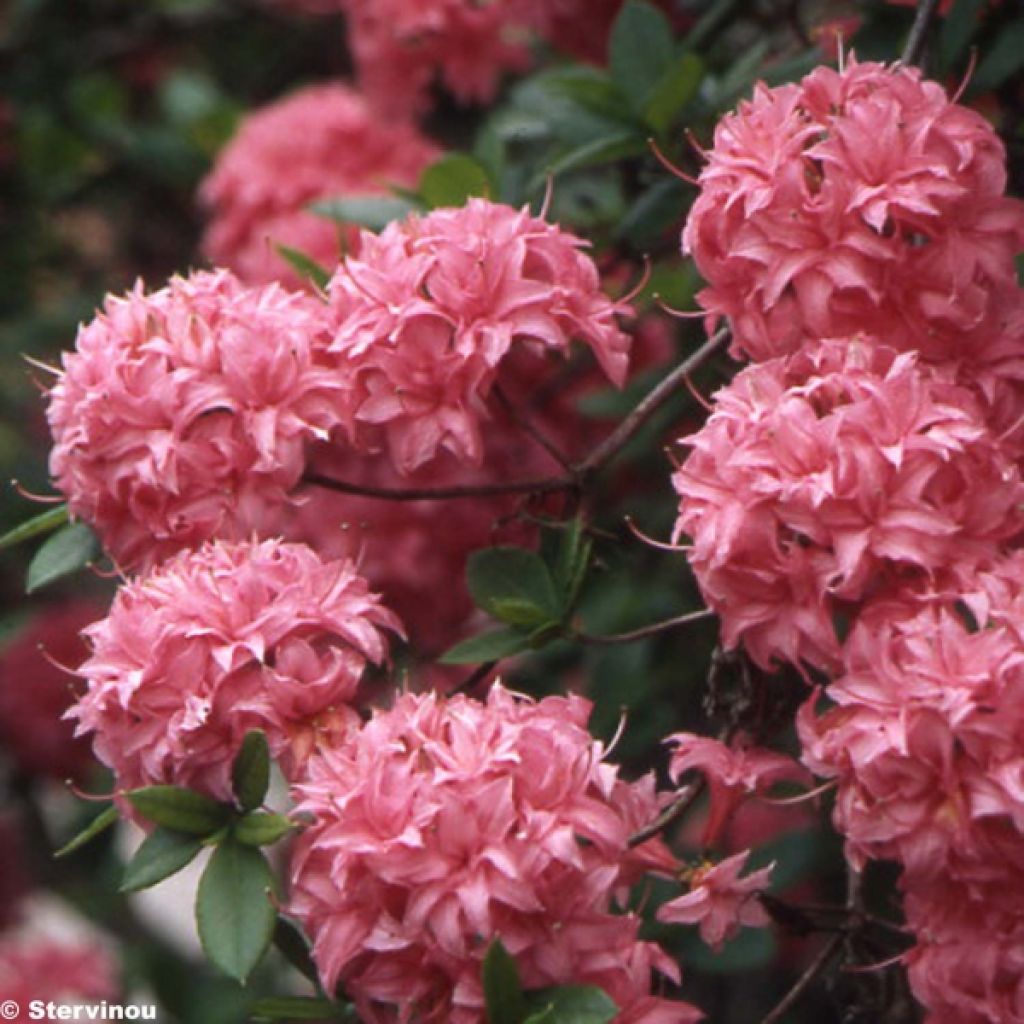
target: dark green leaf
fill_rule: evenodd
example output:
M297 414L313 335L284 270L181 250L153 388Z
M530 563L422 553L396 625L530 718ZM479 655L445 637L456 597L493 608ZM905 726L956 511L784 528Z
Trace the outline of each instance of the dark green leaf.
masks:
M704 62L693 53L686 53L672 64L658 83L645 106L644 115L647 122L659 135L665 133L684 106L692 100L696 95L704 74Z
M618 1014L618 1007L603 990L594 986L579 986L569 985L533 991L526 994L528 1005L543 1014L550 1011L551 1016L541 1016L540 1020L549 1020L557 1024L608 1024Z
M477 160L469 155L456 153L444 156L425 170L419 182L419 193L425 204L430 208L462 206L471 197L492 195L492 187L489 175L485 167Z
M619 131L593 139L564 153L551 162L544 171L537 175L531 184L531 191L536 190L543 186L548 177L644 154L647 148L647 140L635 131Z
M548 568L537 553L518 547L496 547L473 552L467 564L467 581L470 592L477 605L498 619L513 625L539 625L546 621L558 620L562 617L563 609ZM534 610L534 620L528 623L523 620L528 606Z
M57 858L62 858L83 846L109 828L118 820L119 814L117 807L112 805L105 809L90 822L90 824L53 855Z
M321 998L299 997L269 997L254 1002L249 1008L249 1019L257 1021L337 1020L354 1020L348 1007Z
M228 840L216 848L201 878L197 894L196 915L199 937L205 953L214 964L243 985L264 954L272 939L277 915L269 896L274 888L274 879L267 861L258 850Z
M330 281L331 273L319 263L307 254L299 250L283 244L275 243L275 249L300 277L310 280L317 288L324 289Z
M974 34L981 10L987 0L958 0L943 21L940 37L940 53L942 65L948 70L967 49Z
M121 892L133 892L152 886L180 870L190 863L202 848L201 840L195 836L158 827L142 843L125 869L121 887Z
M497 630L471 637L457 644L444 653L439 660L441 664L473 664L499 660L530 649L529 635L517 629L510 628Z
M488 1024L521 1024L530 1011L522 993L517 965L514 959L507 951L499 939L495 938L491 943L483 963L482 976Z
M50 532L67 523L68 519L68 507L65 503L51 508L23 522L0 537L0 550L14 546L24 541Z
M682 222L687 200L687 190L680 180L666 175L640 195L614 228L613 235L617 240L627 240L637 246L648 246L670 231L678 231L678 225Z
M238 842L250 846L260 846L272 844L280 839L296 826L284 815L257 812L246 815L235 824L233 833Z
M47 540L36 553L29 566L27 575L26 592L31 594L43 587L86 566L100 554L100 548L95 536L89 527L82 523L76 523L66 526Z
M971 95L975 95L988 92L999 87L1024 66L1024 19L1020 19L1005 27L999 34L988 53L982 60L970 84L969 90Z
M232 766L232 788L240 807L245 811L250 811L260 806L264 801L269 784L270 772L270 752L265 735L260 730L252 730L246 734Z
M673 43L671 26L665 15L652 5L641 0L628 0L618 16L612 29L609 58L612 77L619 89L637 113L642 113L659 83L668 71L673 59Z
M596 114L627 122L633 121L633 115L618 88L606 72L583 64L553 70L544 77L545 86L551 93L565 97Z
M548 1005L542 1010L536 1013L531 1014L524 1022L524 1024L558 1024L553 1005Z
M275 947L289 963L315 985L319 987L319 974L311 956L310 947L305 937L296 925L283 916L279 915L273 932L273 943Z
M319 215L341 223L364 227L374 231L379 231L392 221L403 219L417 207L412 201L396 196L364 195L366 196L347 196L320 200L310 205L311 211Z
M210 835L225 825L230 815L230 809L207 796L187 789L168 785L158 785L130 791L125 795L136 810L145 818L155 824L177 831L203 837Z

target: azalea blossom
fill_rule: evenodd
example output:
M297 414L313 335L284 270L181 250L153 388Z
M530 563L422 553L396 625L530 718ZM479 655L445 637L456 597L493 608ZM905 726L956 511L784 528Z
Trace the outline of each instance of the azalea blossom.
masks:
M49 395L48 418L54 442L49 467L56 486L66 495L72 515L93 527L113 559L125 570L142 569L183 548L193 547L210 538L243 539L255 532L268 536L280 530L282 515L292 502L289 494L302 476L307 443L330 436L343 383L324 355L324 306L318 300L277 287L247 288L226 270L173 278L165 288L147 294L140 283L124 297L108 296L100 313L79 331L74 352L63 356L63 369Z
M968 567L988 558L1020 530L1021 481L1016 466L987 426L985 414L971 392L957 384L951 370L932 367L866 338L823 341L789 356L748 367L716 396L714 410L701 431L683 440L692 452L672 478L681 503L674 537L692 537L689 559L707 603L720 615L725 646L742 645L757 663L768 670L776 660L834 670L840 662L833 620L837 612L853 613L863 599L892 579L928 576L952 564Z
M382 664L388 651L385 631L401 633L401 625L370 590L349 561L325 561L303 545L268 541L260 543L212 543L174 557L148 575L121 586L108 616L85 631L92 652L78 670L88 688L67 714L77 722L76 735L92 734L95 755L115 772L118 791L154 784L171 784L195 789L219 800L231 800L231 765L247 732L260 729L287 776L293 776L317 746L359 726L355 694L366 664Z
M345 259L328 287L336 326L330 349L349 385L338 412L347 416L352 442L362 450L388 450L399 473L410 473L446 449L462 462L479 466L483 451L482 434L487 399L513 346L566 355L574 339L582 340L592 349L605 375L621 385L628 369L630 339L616 324L616 316L631 310L601 293L598 272L579 238L529 213L482 199L471 199L463 208L438 210L389 225L380 235L362 234L358 256Z
M682 241L709 285L697 296L712 322L723 315L731 320L734 353L761 360L794 351L808 337L841 337L864 331L899 349L920 349L927 359L975 358L991 339L983 326L996 290L1016 285L1015 256L1024 246L1024 205L1003 195L1006 184L1005 150L992 127L979 113L950 101L939 84L923 80L915 67L859 63L851 58L842 72L820 66L799 83L770 88L758 84L752 98L719 123Z
M702 841L705 846L715 844L733 813L746 796L763 793L779 781L807 781L809 777L805 769L789 757L767 749L736 744L728 745L718 740L689 733L676 733L664 740L672 749L669 773L676 784L686 772L695 768L703 773L709 786L711 807Z
M717 951L744 926L759 927L769 924L770 919L755 895L769 885L773 865L756 870L744 877L739 877L751 853L748 849L714 864L706 864L687 874L690 892L662 905L657 912L657 919L666 923L699 924L701 939Z
M389 711L380 711L347 743L324 749L309 762L305 776L295 787L297 812L313 818L292 852L290 912L313 939L313 954L326 992L340 984L369 1024L409 1020L480 1024L485 1020L480 968L491 939L498 937L514 957L525 989L571 983L603 987L629 1020L686 1022L695 1019L692 1007L651 1001L652 970L676 979L678 968L656 945L638 939L639 918L619 910L617 894L648 870L672 871L673 860L657 838L629 851L628 837L661 809L652 782L624 783L585 728L591 705L580 697L551 697L536 703L515 697L496 684L483 704L459 695L446 701L433 695L403 695Z
M345 228L307 209L313 201L355 195L387 194L390 186L414 187L423 169L439 155L439 149L407 121L379 118L359 93L338 82L307 87L247 115L200 187L200 197L211 216L201 247L214 264L232 269L245 283L260 284L278 280L296 288L303 283L276 249L277 245L291 246L332 270L342 256L343 241L350 246L359 239L356 228Z

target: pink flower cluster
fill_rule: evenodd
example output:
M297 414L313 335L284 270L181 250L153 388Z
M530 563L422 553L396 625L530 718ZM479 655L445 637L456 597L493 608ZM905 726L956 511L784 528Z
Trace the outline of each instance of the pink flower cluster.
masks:
M386 655L385 630L401 633L400 625L348 562L326 562L305 546L271 542L208 545L194 552L181 552L147 576L121 586L108 616L85 631L92 652L78 670L88 688L67 715L77 721L77 734L93 733L95 755L114 771L119 790L166 783L190 787L219 799L231 799L230 767L247 731L261 729L286 774L293 777L320 743L335 741L360 724L353 704L365 665L382 663Z
M828 340L747 368L717 395L713 412L703 429L686 440L693 452L672 479L682 499L675 534L692 537L690 559L708 603L721 613L725 644L740 645L766 670L779 660L834 671L842 661L833 622L837 613L855 608L881 586L909 575L928 575L950 564L966 565L983 558L1024 526L1019 510L1024 492L1017 467L1000 446L972 392L958 385L949 369L921 363L916 353L899 353L870 339Z
M330 348L346 375L348 428L354 444L361 450L388 450L398 472L409 473L447 449L460 460L478 466L482 457L481 421L501 363L515 345L564 355L575 338L588 343L608 378L620 385L627 374L630 339L615 323L630 308L603 295L597 269L579 238L523 210L473 198L463 208L439 210L389 225L379 236L363 232L358 255L344 260L328 288L336 326Z
M340 83L307 87L248 115L200 187L200 197L212 215L201 246L213 264L230 268L246 283L259 284L280 280L296 288L301 282L274 248L278 243L301 251L330 268L341 259L343 237L349 245L357 240L355 228L344 229L307 209L312 201L340 196L385 193L389 185L414 186L422 170L438 155L438 149L407 122L384 120L376 116L361 95Z
M108 297L101 313L78 332L75 352L64 356L63 369L49 395L48 417L54 443L49 466L57 487L67 496L72 513L94 527L106 549L123 569L145 568L176 551L214 537L244 540L253 530L266 534L277 531L291 491L301 477L307 443L328 437L343 384L324 359L325 314L322 302L272 286L248 289L226 270L172 279L165 288L147 295L140 285L123 298Z
M1024 1021L1024 903L1019 898L1024 851L1024 561L1020 461L1022 317L1013 256L1024 246L1021 204L1004 198L1004 150L987 124L908 68L853 63L844 73L821 68L798 85L757 90L753 101L722 122L684 238L710 284L701 299L712 318L728 316L737 352L759 360L721 391L705 428L686 440L694 451L673 477L681 501L676 535L692 537L690 559L707 600L720 614L726 645L741 645L765 668L783 660L833 676L824 710L817 690L798 715L807 767L838 784L834 817L856 871L871 857L900 863L907 919L918 940L906 958L913 989L935 1024L1011 1024Z
M692 254L709 285L698 297L712 319L726 315L734 328L733 350L759 360L796 351L807 337L843 337L866 332L899 349L920 350L926 358L983 360L1004 295L1016 285L1013 256L1024 244L1024 205L1003 195L1006 183L1005 151L996 133L978 113L950 101L939 84L923 81L915 68L851 62L843 73L821 66L801 82L772 89L759 84L752 99L720 122L700 180L701 190L684 231L684 248Z
M289 908L313 938L313 954L328 993L341 984L367 1022L422 1021L478 1024L484 1014L480 970L491 937L498 936L515 959L525 988L571 983L600 985L620 1007L619 1024L687 1024L701 1017L692 1007L650 996L652 970L676 978L677 968L656 945L638 940L638 917L616 910L617 895L648 869L672 871L674 861L657 838L630 851L627 837L660 809L651 778L625 784L586 730L590 704L578 697L520 701L496 684L486 702L405 695L388 711L379 713L345 745L324 749L308 763L305 779L296 786L299 811L314 819L298 841L292 861L292 892Z

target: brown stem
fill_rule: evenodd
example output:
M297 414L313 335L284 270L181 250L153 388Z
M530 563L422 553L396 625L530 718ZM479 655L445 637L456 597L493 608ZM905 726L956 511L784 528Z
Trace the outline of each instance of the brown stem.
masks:
M494 386L494 392L497 399L513 421L570 474L573 472L572 464L568 457L527 418L518 411L499 386Z
M771 1012L763 1018L761 1024L777 1024L796 1003L808 988L826 968L833 957L839 950L847 937L841 932L831 937L798 980Z
M684 361L676 367L644 398L621 424L585 458L572 466L568 474L538 479L461 485L436 488L384 488L338 480L316 473L306 473L303 482L341 492L395 501L446 500L519 493L548 493L556 491L579 491L590 477L618 455L641 428L675 391L686 378L721 348L729 335L728 328L722 328Z
M900 62L905 65L913 65L918 63L922 56L927 39L930 30L939 6L939 0L918 0L914 21L907 40Z
M710 609L700 609L627 632L617 634L603 635L576 634L574 638L581 643L593 645L609 645L629 643L662 633L687 624L708 619L716 614Z
M701 777L680 790L675 799L655 820L629 837L628 846L634 848L659 834L663 830L682 817L702 793L706 785L705 777Z

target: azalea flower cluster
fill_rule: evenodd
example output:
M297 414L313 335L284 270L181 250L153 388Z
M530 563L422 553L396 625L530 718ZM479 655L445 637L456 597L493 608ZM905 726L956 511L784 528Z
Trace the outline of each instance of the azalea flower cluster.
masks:
M438 78L459 101L482 103L492 100L504 74L526 70L531 62L529 44L534 34L580 59L603 61L611 26L624 0L500 0L483 4L472 0L434 0L430 4L405 0L278 0L280 5L316 13L344 12L349 41L361 88L382 111L402 116L430 105L430 86ZM659 0L668 9L672 4Z
M329 268L337 264L345 247L355 244L359 233L351 227L340 232L336 223L307 209L313 201L346 196L385 194L390 186L414 187L423 169L439 156L439 150L408 121L379 119L361 94L339 82L307 87L247 115L200 188L200 199L211 215L201 247L213 265L230 268L247 284L283 283L296 288L303 284L276 249L287 245Z
M803 705L798 722L807 767L837 783L835 818L856 871L871 857L900 862L907 920L918 942L906 957L912 988L935 1022L1022 1022L1024 906L1018 898L1024 831L1020 666L1024 649L1021 587L1020 353L1024 348L1014 257L1024 245L1024 206L1005 198L1004 152L991 127L910 68L851 63L845 71L817 70L797 85L756 89L754 99L721 123L683 239L709 283L699 298L712 319L728 317L736 353L756 360L720 392L706 426L684 441L693 451L673 477L681 501L675 536L691 538L689 557L707 601L720 613L726 646L742 646L764 669L791 662L806 675L835 679Z
M617 1024L687 1024L702 1017L693 1007L650 995L652 970L678 981L678 968L656 945L638 939L639 918L619 907L619 896L647 870L673 871L674 858L656 837L630 851L628 837L657 814L660 807L651 776L630 785L621 780L585 727L591 706L580 697L550 697L538 703L517 699L496 683L483 703L463 697L402 696L389 711L380 712L348 743L324 750L310 762L304 781L297 785L298 810L314 820L299 838L292 862L293 889L289 910L307 929L325 988L332 992L340 981L368 1024L407 1020L477 1024L485 1014L480 972L490 936L497 935L515 958L525 989L570 983L600 985L620 1007Z

